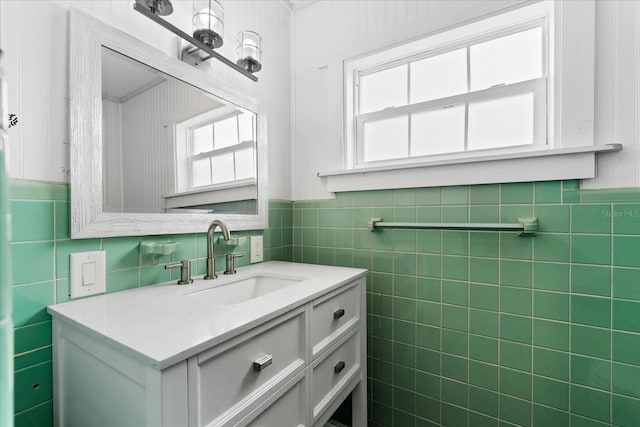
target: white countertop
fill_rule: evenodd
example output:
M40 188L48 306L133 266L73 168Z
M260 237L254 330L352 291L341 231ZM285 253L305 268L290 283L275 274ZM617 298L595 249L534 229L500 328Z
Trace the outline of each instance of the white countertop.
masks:
M271 261L239 268L237 274L232 276L219 275L215 280L197 280L191 285L181 285L171 282L75 300L47 307L54 319L70 322L89 334L101 338L144 363L159 369L163 369L267 321L307 302L322 294L365 275L367 270L360 269ZM233 286L233 282L256 274L271 274L295 277L304 279L290 286L242 303L231 305L219 305L206 291L190 295L186 294L221 286Z

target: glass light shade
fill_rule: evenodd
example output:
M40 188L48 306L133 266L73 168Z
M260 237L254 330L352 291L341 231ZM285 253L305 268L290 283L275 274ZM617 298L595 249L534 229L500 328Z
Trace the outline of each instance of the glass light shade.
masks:
M193 2L193 37L211 48L217 48L223 45L224 19L224 8L217 0L197 0Z
M249 72L254 73L260 71L262 67L261 63L262 61L262 39L258 33L251 31L242 31L238 33L237 39L238 41L238 46L236 50L238 56L237 65Z

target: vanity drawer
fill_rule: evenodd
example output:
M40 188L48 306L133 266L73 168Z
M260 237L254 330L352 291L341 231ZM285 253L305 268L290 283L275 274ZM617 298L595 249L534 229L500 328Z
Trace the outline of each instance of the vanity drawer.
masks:
M360 371L361 351L361 332L358 330L342 343L339 347L317 362L313 368L311 381L312 385L311 398L314 421L332 401L349 382Z
M311 339L313 356L314 358L335 341L341 335L360 320L361 298L361 289L359 285L360 281L358 281L315 301L312 305L311 316Z
M283 387L271 396L267 402L240 422L238 426L263 427L298 427L303 426L307 423L306 419L307 409L307 380L304 375L299 378L294 379L292 382Z
M258 405L273 389L281 386L305 368L305 333L306 327L304 309L300 309L259 327L244 335L199 354L190 360L189 371L189 397L190 405L197 405L197 426L225 425L250 406Z

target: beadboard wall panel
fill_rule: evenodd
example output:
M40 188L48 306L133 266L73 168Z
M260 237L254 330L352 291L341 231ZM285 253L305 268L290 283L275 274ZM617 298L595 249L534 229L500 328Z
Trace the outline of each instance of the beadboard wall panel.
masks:
M132 1L114 0L89 0L23 1L1 0L0 5L0 38L4 52L3 65L10 83L9 111L18 115L20 125L10 128L11 149L9 155L11 178L60 182L69 182L68 109L68 59L67 12L70 7L74 7L150 44L168 54L175 55L177 51L177 37L133 10ZM258 74L259 82L254 83L214 59L203 72L216 76L250 96L256 98L268 116L269 166L270 197L290 199L290 137L290 12L281 1L225 1L225 44L219 51L228 58L235 59L236 33L247 28L262 34L264 51L263 70ZM191 26L191 1L176 1L174 5L174 13L166 19L189 33ZM42 29L34 33L33 28Z
M343 61L372 52L518 4L518 1L390 1L320 1L295 12L294 20L295 136L295 155L293 200L299 200L331 197L315 172L342 169L344 156L342 125L343 118L342 73ZM622 143L625 149L620 153L599 155L597 178L583 182L584 188L640 187L640 150L638 140L640 119L640 3L620 0L596 1L596 77L595 138L597 144Z
M102 103L103 114L103 210L110 212L123 212L123 171L122 167L123 161L122 132L122 104L104 99ZM108 145L111 150L104 150Z
M435 1L395 0L365 1L349 0L335 1L329 0L314 3L296 12L294 18L295 139L295 155L293 200L299 200L331 197L323 181L315 175L319 171L337 170L344 166L343 129L343 61L397 44L518 4L519 1Z
M168 80L122 103L122 151L123 173L121 177L123 184L123 192L124 212L160 213L164 211L164 196L175 191L175 175L173 125L219 105L207 97L203 97L200 91L175 80Z
M633 1L596 2L597 55L596 76L596 142L603 144L613 141L622 143L624 147L623 151L615 154L609 154L598 158L598 179L583 182L583 188L640 187L640 144L639 140L640 125L640 3Z

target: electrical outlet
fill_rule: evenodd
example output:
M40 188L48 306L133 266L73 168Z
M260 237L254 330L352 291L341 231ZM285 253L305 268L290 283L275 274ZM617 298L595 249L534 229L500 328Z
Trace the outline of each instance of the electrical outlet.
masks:
M252 263L263 262L263 236L251 236L251 257L250 262Z

